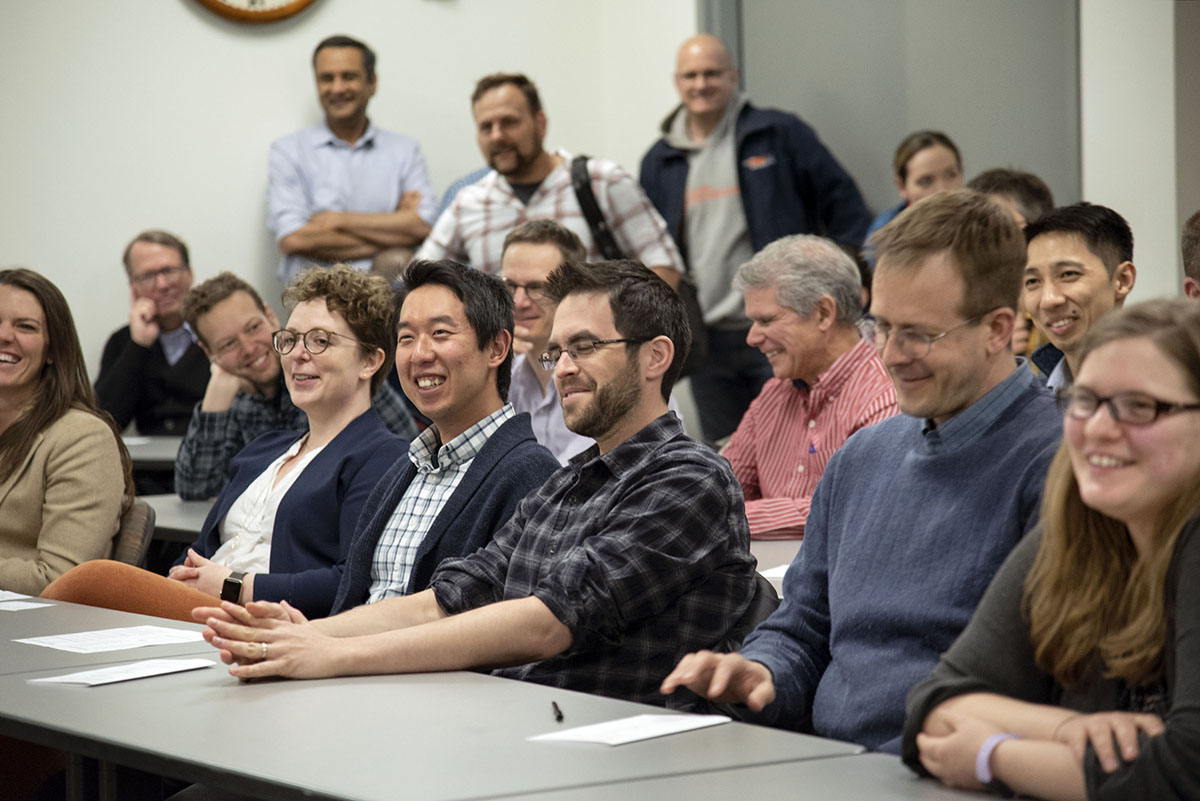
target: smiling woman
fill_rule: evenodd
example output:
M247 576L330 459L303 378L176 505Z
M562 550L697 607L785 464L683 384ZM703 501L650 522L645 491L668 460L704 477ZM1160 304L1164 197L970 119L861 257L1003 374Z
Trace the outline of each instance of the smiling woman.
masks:
M109 417L99 410L84 367L73 319L64 297L52 283L33 271L22 269L0 270L0 589L35 594L75 564L108 555L124 504L133 494L128 455Z
M193 547L167 578L114 562L94 561L69 572L45 590L45 597L187 620L195 606L212 605L217 598L243 603L253 600L287 601L310 617L328 614L338 588L349 545L360 510L375 482L407 449L407 442L389 433L371 405L372 395L384 378L394 347L396 304L385 280L342 265L305 271L283 294L290 313L286 326L273 334L291 401L308 415L309 432L281 431L262 435L230 462L228 483L217 499Z
M1200 797L1200 690L1190 678L1200 657L1200 586L1193 580L1200 568L1200 307L1183 300L1143 303L1104 317L1080 345L1081 366L1073 387L1063 394L1064 441L1047 477L1041 528L1022 541L1000 570L967 629L930 676L910 693L903 754L910 765L957 787L1004 784L1021 794L1046 798L1175 799Z

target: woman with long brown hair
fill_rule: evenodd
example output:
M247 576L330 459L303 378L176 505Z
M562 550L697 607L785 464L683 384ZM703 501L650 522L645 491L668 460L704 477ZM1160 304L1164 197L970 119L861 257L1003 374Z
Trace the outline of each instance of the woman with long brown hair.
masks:
M1200 798L1200 558L1200 305L1162 300L1137 305L1104 317L1088 335L1075 384L1063 395L1064 439L1046 480L1041 526L1016 548L997 575L967 628L929 678L910 692L903 756L910 765L957 787L998 786L1041 798Z
M0 589L36 595L52 580L80 562L108 556L123 510L133 495L129 457L109 416L99 409L84 364L75 325L66 300L54 284L34 271L17 268L0 270Z

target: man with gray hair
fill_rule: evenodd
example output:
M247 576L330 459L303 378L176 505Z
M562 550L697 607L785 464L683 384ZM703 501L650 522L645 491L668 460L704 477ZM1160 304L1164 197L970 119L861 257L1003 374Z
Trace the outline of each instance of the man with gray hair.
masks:
M734 289L744 293L746 315L752 321L746 344L764 353L774 372L748 409L724 451L743 490L752 538L802 538L814 490L834 452L856 431L898 413L896 392L876 349L861 337L857 324L861 316L861 279L853 260L835 243L814 235L792 235L771 243L740 268L734 280Z

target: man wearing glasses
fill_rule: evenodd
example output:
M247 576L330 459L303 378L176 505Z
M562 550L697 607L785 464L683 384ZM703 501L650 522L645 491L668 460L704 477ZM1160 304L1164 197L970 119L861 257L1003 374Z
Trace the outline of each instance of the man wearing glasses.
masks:
M179 238L162 230L148 230L137 235L124 250L123 261L132 292L128 325L115 332L105 344L95 388L101 407L110 413L122 429L135 420L138 433L145 435L181 435L187 427L192 408L203 396L209 373L208 360L195 342L194 334L184 322L182 306L193 280L186 246Z
M229 461L255 438L270 431L283 430L306 431L309 425L307 415L292 403L283 380L279 356L272 344L272 333L280 327L274 313L249 284L227 271L194 286L184 302L184 317L212 366L203 398L195 407L175 462L175 491L184 499L214 498L226 484ZM371 401L387 429L410 442L418 431L400 394L385 380Z
M721 702L744 703L755 720L898 753L906 693L930 671L968 622L986 586L1010 550L1035 523L1045 474L1060 436L1061 422L1051 395L1013 355L1010 344L1024 255L1023 236L1009 214L977 192L961 190L934 195L917 203L871 239L879 256L873 286L874 342L894 384L902 414L857 432L831 459L814 495L802 548L784 579L783 604L748 637L740 654L697 653L687 656L663 682L664 693L684 687Z
M789 234L819 234L857 250L872 220L855 183L808 125L791 113L754 107L738 89L738 71L719 39L703 33L684 42L678 53L674 83L682 103L662 122L662 136L642 159L640 180L644 190L666 222L696 282L707 328L708 355L704 366L690 378L705 438L714 443L730 435L772 371L761 354L745 342L750 324L743 312L741 294L731 286L737 268L769 243Z
M320 677L337 675L452 670L506 665L497 675L632 700L694 709L698 699L686 693L664 699L656 692L661 676L688 650L734 645L748 625L742 619L755 592L755 574L741 492L726 462L708 448L687 438L678 419L667 412L667 399L691 343L682 302L667 284L637 262L608 262L583 266L568 260L549 277L545 295L558 307L542 363L552 371L569 428L597 442L524 499L488 545L463 558L440 563L427 590L406 597L385 599L320 621L307 622L293 609L270 603L195 610L195 615L236 676ZM416 370L418 387L439 389L437 371ZM413 350L436 348L419 338ZM352 579L353 553L343 583Z

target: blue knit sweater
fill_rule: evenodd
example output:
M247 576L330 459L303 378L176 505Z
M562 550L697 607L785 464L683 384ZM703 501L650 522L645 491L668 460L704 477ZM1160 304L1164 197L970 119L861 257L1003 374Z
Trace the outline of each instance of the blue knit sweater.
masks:
M777 698L759 717L760 721L898 753L907 690L929 672L964 628L995 571L1036 519L1045 474L1060 436L1061 424L1052 397L1025 368L1017 370L972 406L934 429L921 419L901 415L855 433L832 458L814 496L804 544L784 579L784 603L747 638L742 655L765 664L773 674Z

